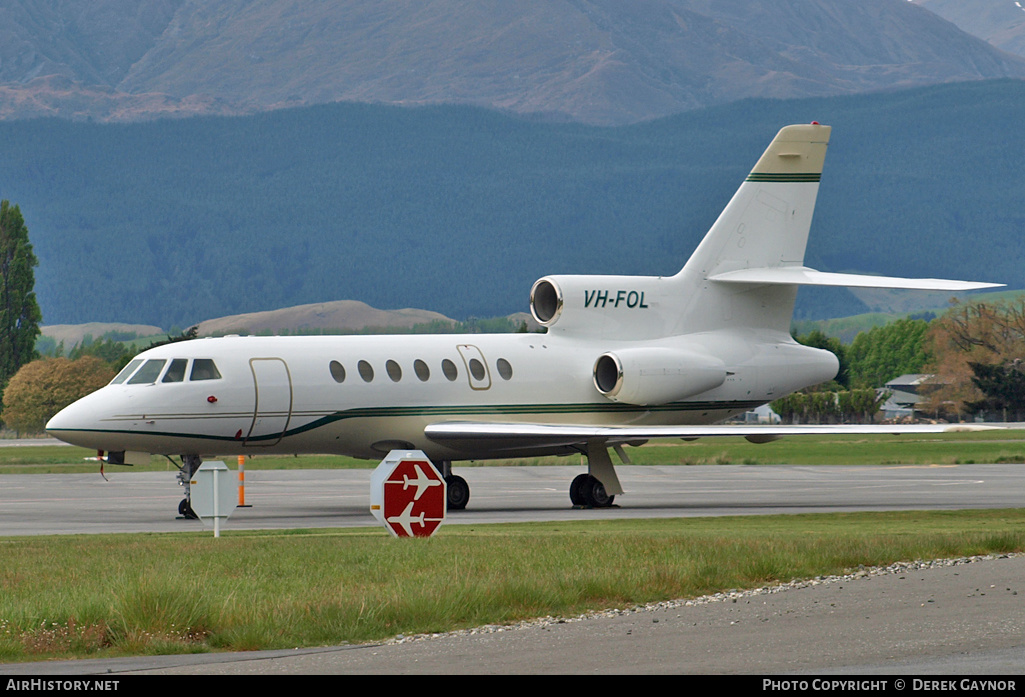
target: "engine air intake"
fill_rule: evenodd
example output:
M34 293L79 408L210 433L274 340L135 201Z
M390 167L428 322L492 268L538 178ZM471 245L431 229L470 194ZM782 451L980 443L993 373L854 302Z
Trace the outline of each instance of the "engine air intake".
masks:
M558 285L548 278L542 278L535 282L530 295L530 309L535 320L541 325L547 327L554 323L558 318L562 311L564 300L561 290Z

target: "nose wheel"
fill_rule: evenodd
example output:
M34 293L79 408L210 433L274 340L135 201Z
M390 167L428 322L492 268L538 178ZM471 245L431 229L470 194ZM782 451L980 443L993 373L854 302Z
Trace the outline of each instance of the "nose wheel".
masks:
M178 508L178 512L183 518L192 520L198 518L192 508L188 498L183 498L179 504Z

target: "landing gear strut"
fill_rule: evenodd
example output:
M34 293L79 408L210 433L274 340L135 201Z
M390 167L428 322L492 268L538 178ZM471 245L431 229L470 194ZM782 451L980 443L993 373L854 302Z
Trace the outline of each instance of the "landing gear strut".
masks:
M190 482L192 477L202 464L201 458L197 455L182 455L182 465L179 469L178 479L180 484L185 489L185 496L179 504L178 509L179 515L186 519L199 519L191 507L191 497Z

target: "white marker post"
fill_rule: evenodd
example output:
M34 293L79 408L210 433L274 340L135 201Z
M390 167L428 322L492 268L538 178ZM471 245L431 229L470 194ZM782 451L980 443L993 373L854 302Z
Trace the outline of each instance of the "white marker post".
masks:
M221 519L227 519L236 507L238 492L238 483L226 465L220 461L209 461L202 464L190 481L191 501L192 509L202 522L207 526L207 519L213 518L214 528L214 538L219 537Z

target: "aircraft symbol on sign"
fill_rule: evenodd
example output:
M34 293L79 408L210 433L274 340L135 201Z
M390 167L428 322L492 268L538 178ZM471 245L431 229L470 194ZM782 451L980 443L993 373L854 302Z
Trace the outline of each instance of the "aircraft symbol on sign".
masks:
M388 517L387 522L400 525L409 537L415 536L410 525L416 521L422 529L425 524L425 515L423 511L417 516L412 515L413 502L411 501L400 515Z
M411 478L407 475L403 475L403 491L415 485L417 488L413 498L414 501L418 501L426 489L432 486L438 486L442 485L442 481L429 478L424 472L419 464L413 464L417 474L417 478Z

